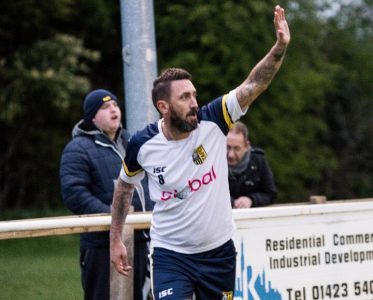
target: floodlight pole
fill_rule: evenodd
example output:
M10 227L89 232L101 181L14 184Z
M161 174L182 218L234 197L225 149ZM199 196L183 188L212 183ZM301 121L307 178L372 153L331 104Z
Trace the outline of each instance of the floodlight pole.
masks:
M153 105L151 96L152 84L157 74L157 62L155 40L154 15L153 0L120 0L122 43L123 46L122 51L124 74L125 107L126 127L128 131L132 134L141 129L147 124L158 119L159 115Z

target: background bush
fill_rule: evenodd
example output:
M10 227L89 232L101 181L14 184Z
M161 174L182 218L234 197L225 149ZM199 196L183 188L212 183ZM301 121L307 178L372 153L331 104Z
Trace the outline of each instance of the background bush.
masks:
M358 198L371 197L373 193L372 177L373 169L373 109L371 77L373 66L372 0L356 1L344 6L335 1L283 1L292 33L292 40L283 67L268 90L259 97L243 120L249 125L252 143L263 148L272 167L279 190L278 202L305 202L310 194L325 194L330 199ZM70 140L72 127L82 116L82 98L91 89L101 87L110 89L125 101L122 71L119 1L85 0L18 1L4 0L0 13L0 132L2 137L0 151L0 210L27 208L56 209L62 207L59 186L59 159L64 146ZM200 104L228 91L241 83L258 60L262 58L274 43L273 8L277 2L268 0L242 0L230 1L210 0L176 1L154 0L157 52L159 70L171 66L184 67L192 73L198 91Z

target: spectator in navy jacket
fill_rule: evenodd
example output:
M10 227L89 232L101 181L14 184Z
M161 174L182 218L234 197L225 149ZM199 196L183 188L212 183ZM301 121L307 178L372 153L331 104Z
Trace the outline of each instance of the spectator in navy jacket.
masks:
M118 177L126 151L129 135L121 125L121 113L117 97L107 90L99 89L91 92L84 98L84 118L75 125L72 134L72 139L66 146L61 157L60 173L61 187L63 200L68 209L77 215L106 213L110 213L115 183ZM109 231L99 232L82 233L80 240L80 261L82 286L84 291L84 299L95 300L110 300L110 274ZM134 292L134 299L142 299L142 289L147 271L147 253L148 231L139 231L135 233ZM136 211L152 210L152 202L149 197L146 178L141 184L137 185L132 204Z
M244 123L237 121L227 135L227 145L228 175L232 208L246 208L264 206L271 204L276 197L277 191L272 172L266 160L262 149L252 147L248 138L248 129Z

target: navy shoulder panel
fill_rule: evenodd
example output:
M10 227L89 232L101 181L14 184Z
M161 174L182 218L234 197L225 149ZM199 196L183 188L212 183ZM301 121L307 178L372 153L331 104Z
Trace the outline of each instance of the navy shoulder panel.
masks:
M221 96L215 99L206 105L202 106L198 113L198 119L201 120L211 121L217 124L218 126L225 135L227 134L232 123L233 123L227 109L225 101L227 95Z
M141 130L136 132L130 139L128 143L125 160L124 160L126 168L126 173L128 170L128 175L135 174L142 170L142 168L137 161L137 157L140 149L142 145L159 133L158 122L156 122L146 126L145 128Z

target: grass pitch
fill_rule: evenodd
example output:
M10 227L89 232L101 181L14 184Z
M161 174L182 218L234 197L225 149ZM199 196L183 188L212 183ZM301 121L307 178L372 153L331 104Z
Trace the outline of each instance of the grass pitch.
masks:
M4 240L0 240L0 298L4 300L16 300L20 299L37 300L50 300L83 299L83 295L80 282L79 255L79 234L72 235Z

